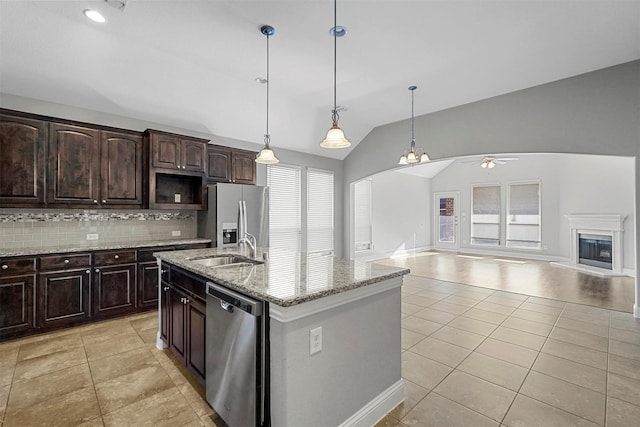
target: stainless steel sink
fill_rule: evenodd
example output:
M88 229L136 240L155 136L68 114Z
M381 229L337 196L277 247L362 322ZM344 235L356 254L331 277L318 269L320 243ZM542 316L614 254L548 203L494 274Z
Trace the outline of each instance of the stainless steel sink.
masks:
M228 267L234 267L251 266L257 264L261 264L261 262L256 260L240 256L230 255L224 255L222 256L215 256L203 258L193 259L189 260L193 262L204 266L213 268Z

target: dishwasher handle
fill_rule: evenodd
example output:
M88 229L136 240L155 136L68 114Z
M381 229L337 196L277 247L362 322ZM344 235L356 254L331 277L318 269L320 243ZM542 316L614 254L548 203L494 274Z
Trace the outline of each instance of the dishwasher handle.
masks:
M231 313L234 311L234 307L232 304L222 300L220 300L220 305L222 308L224 310Z
M237 308L247 313L257 317L262 315L263 309L263 304L261 301L255 300L217 284L212 282L207 282L206 287L207 296L216 298L221 301L221 307L227 311L232 312ZM227 309L225 305L231 306L232 310Z

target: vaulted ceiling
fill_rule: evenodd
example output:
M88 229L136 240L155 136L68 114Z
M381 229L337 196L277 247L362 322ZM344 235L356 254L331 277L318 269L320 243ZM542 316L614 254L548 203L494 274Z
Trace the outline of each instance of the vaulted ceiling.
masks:
M265 23L277 29L270 41L270 129L272 146L343 159L351 149L325 150L318 146L330 126L333 97L333 40L328 31L333 25L333 4L332 0L245 1L241 0L181 1L128 0L123 11L101 1L0 1L0 92L49 101L262 144L266 116L265 85L256 82L256 77L265 77L267 40L258 29ZM410 85L419 86L415 94L416 116L599 69L640 58L640 1L595 0L587 1L518 1L338 0L338 24L348 27L348 36L337 40L337 103L347 109L341 113L340 124L355 147L375 126L409 118L411 113ZM91 22L81 12L87 8L99 9L108 19L103 25ZM409 142L410 130L398 137Z

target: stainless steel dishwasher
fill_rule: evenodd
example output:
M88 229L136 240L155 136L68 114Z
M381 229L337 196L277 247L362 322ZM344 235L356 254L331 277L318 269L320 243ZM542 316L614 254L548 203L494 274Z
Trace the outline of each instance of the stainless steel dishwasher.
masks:
M262 425L264 417L264 326L262 321L264 303L247 297L215 283L207 282L206 332L206 399L213 408L230 427L253 427Z

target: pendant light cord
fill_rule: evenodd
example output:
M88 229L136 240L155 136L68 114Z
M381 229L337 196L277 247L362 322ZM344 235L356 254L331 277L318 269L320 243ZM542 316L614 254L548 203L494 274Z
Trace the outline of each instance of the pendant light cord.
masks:
M337 104L337 97L336 93L337 81L336 77L337 73L337 0L334 0L334 25L333 29L334 41L334 108L332 114L333 126L337 126L338 119Z
M264 140L266 148L269 148L270 141L269 128L269 87L270 83L269 66L269 35L268 32L266 36L267 42L267 55L266 66L267 64L266 78L267 82L266 83L266 132Z

